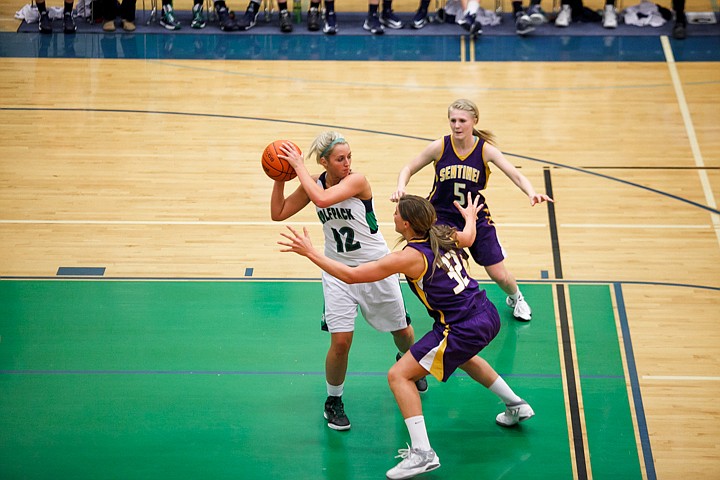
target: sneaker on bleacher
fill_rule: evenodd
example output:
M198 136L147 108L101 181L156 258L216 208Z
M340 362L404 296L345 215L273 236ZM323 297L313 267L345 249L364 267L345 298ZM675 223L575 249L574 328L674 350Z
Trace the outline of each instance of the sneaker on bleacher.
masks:
M48 12L46 10L40 14L39 23L39 31L42 33L52 33L52 21L50 20Z
M63 18L63 30L65 34L71 34L77 32L77 27L71 13L64 13Z
M516 13L515 18L516 33L519 35L525 35L535 30L530 16L523 12L521 11Z
M181 28L180 23L176 20L173 9L172 5L168 4L162 6L162 16L161 14L160 24L164 27L169 30L177 30Z
M419 8L414 16L411 24L411 28L416 29L420 29L424 27L427 23L428 19L428 13L426 9Z
M612 29L617 28L618 23L617 14L613 5L605 5L603 13L603 27L605 28Z
M224 4L215 8L218 19L219 28L223 31L237 31L239 28L235 20L231 17L227 8Z
M532 5L528 8L526 13L529 17L532 24L536 26L543 24L548 22L547 16L545 14L542 10L539 4L535 4L537 5Z
M372 14L367 16L365 21L363 25L363 29L375 35L380 35L384 34L384 29L380 21L378 14Z
M289 33L293 31L293 26L291 17L290 13L287 9L283 9L285 10L280 11L279 18L280 16L280 31L284 33Z
M380 18L380 22L385 26L392 29L402 29L404 26L404 24L400 18L396 15L392 9L381 12Z
M308 31L318 31L320 28L320 13L318 7L311 7L308 11L307 17Z
M568 27L572 20L572 11L570 5L563 5L555 20L555 27Z
M206 21L205 17L203 13L203 4L194 4L192 10L193 16L191 22L191 28L196 29L203 29L206 25Z
M325 21L323 29L323 33L329 35L333 35L337 33L337 21L335 12L328 12L325 16Z
M238 28L245 31L249 30L255 26L257 22L257 18L259 13L259 5L252 1L251 0L244 14L237 23Z

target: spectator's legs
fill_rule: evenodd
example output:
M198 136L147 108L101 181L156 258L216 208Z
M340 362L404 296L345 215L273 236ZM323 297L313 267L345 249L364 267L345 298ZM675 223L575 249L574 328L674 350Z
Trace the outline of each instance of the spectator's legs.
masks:
M673 38L681 40L686 38L687 34L687 21L685 13L685 0L673 0L672 5L673 9L675 13L675 22L672 33Z

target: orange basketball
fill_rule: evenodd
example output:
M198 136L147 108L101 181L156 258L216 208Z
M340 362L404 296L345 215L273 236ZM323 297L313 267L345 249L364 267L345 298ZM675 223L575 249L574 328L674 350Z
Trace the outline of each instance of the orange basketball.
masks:
M300 149L296 144L287 140L276 140L268 145L263 152L261 161L264 172L272 179L279 181L287 181L296 177L296 172L286 160L279 157L282 152L280 148L283 143L289 143L298 153L302 153Z

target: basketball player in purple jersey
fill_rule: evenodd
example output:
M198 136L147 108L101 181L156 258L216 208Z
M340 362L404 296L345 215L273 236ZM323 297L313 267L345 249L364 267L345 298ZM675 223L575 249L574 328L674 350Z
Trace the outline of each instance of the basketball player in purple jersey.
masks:
M289 226L290 234L282 234L286 241L277 242L286 247L282 252L293 252L305 256L326 272L349 284L375 281L399 273L405 274L412 290L425 306L434 321L432 329L410 348L410 355L404 355L388 372L388 381L411 437L409 448L400 450L401 462L386 473L389 479L405 479L439 468L441 462L430 444L425 424L420 397L414 382L430 373L444 383L458 367L501 398L506 405L505 411L497 415L495 422L508 428L532 417L534 413L529 404L519 397L478 353L493 340L501 327L497 310L465 269L462 259L467 257L462 248L472 245L475 238L477 214L480 210L479 197L472 198L469 192L465 203L453 202L464 222L462 230L436 223L436 213L429 201L413 194L400 197L394 216L395 229L408 243L403 249L374 261L351 267L329 258L313 247L306 228L302 235Z
M482 203L486 203L481 191L486 188L490 174L489 164L493 163L519 188L529 197L531 206L547 201L553 201L549 196L536 192L529 180L516 169L493 144L494 138L490 132L475 129L480 114L477 107L471 100L460 99L449 105L448 112L451 134L434 141L415 158L402 168L398 178L397 190L391 196L391 201L397 201L406 193L405 189L412 175L432 163L435 169L434 185L428 198L437 212L438 222L461 229L463 225L463 218L453 206L454 200L463 203L467 194L479 195ZM505 252L499 242L494 224L487 204L477 221L477 233L475 241L468 249L476 263L484 267L489 277L502 288L507 295L506 304L513 309L514 318L523 321L531 321L532 311L519 289L516 280L504 264Z

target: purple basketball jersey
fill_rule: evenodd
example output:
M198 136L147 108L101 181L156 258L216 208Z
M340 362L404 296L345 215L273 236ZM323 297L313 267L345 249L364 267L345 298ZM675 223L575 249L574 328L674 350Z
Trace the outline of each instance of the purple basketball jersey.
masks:
M410 241L406 248L413 248L421 252L425 258L425 271L420 279L407 279L411 289L426 307L429 314L435 321L431 330L427 333L410 348L411 354L427 371L441 381L446 381L458 367L462 366L492 341L500 330L500 320L497 310L487 297L484 290L480 290L476 281L468 276L456 252L444 253L441 260L444 266L431 269L435 258L428 241Z
M491 266L503 261L505 257L503 249L499 242L489 209L481 191L486 188L490 174L489 168L483 157L483 147L486 141L479 139L473 149L465 157L461 157L456 153L450 136L445 136L443 140L443 151L441 157L435 164L435 178L432 190L428 198L435 208L438 218L437 223L449 225L461 231L464 227L464 219L453 204L456 199L461 205L465 206L467 202L467 192L473 193L473 197L480 196L480 203L486 203L478 217L476 228L477 232L475 241L469 249L471 255L478 264L484 266Z
M460 157L455 150L450 136L445 136L443 140L443 151L440 158L435 164L435 176L433 188L428 198L435 208L439 218L443 219L443 222L462 229L464 220L453 204L456 199L462 206L466 205L468 192L473 194L473 197L480 195L482 204L486 201L480 192L486 188L490 172L489 168L483 158L483 147L485 143L484 139L479 139L473 149L465 157Z
M451 324L465 319L472 305L476 303L482 303L486 297L485 290L480 290L476 281L468 275L456 251L444 253L441 260L444 268L438 266L433 270L433 264L435 257L428 241L410 241L407 246L421 252L426 257L426 268L422 277L418 279L407 278L410 288L426 307L431 317L437 322L444 324Z

